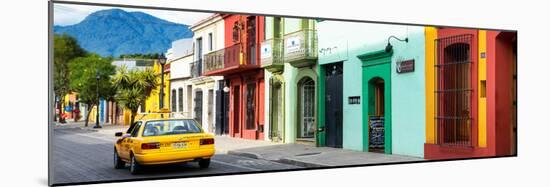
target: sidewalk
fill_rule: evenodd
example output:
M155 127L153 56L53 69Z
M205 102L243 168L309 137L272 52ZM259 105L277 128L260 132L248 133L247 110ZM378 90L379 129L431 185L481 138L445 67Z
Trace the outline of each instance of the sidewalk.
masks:
M102 128L92 128L96 125L95 122L89 122L88 127L84 126L85 122L83 121L75 122L71 121L67 121L67 123L63 123L53 122L54 124L53 128L56 129L60 129L71 128L89 131L93 132L97 132L106 135L112 136L114 137L115 132L125 132L129 126L127 125L121 125L103 124L99 123Z
M378 153L354 151L336 148L324 147L315 147L310 145L294 144L278 144L270 143L273 145L261 145L259 143L248 148L229 150L227 154L247 157L257 159L261 159L299 166L304 167L321 167L334 166L357 165L372 164L389 163L413 161L419 161L424 160L421 158L406 156Z

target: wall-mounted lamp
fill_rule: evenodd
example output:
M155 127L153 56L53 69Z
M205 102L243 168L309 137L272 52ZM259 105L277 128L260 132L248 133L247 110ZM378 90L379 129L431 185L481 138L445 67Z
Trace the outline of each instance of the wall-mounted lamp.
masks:
M390 39L393 38L399 41L407 42L408 44L408 38L403 39L397 38L398 37L391 35L393 36L388 37L388 38L387 42L388 41L387 45L385 49L385 52L391 52L393 48L393 47L390 42Z

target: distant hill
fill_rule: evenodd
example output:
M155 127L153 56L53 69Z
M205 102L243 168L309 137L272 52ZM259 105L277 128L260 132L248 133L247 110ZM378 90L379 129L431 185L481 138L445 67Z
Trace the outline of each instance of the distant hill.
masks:
M102 56L112 56L117 57L122 54L134 54L139 53L143 54L152 53L162 53L169 49L172 41L183 38L191 38L193 34L188 25L179 24L166 21L142 12L129 12L119 9L109 9L95 12L87 16L84 20L77 24L66 26L54 26L54 32L59 34L66 33L76 38L81 46L88 51L96 53Z

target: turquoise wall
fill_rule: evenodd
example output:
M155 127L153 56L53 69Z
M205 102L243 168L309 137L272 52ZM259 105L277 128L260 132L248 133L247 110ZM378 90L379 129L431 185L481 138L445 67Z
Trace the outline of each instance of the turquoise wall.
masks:
M319 46L319 65L343 61L344 76L343 107L343 148L347 149L363 151L363 132L361 114L362 116L362 104L350 105L346 102L349 96L362 96L362 82L361 62L357 57L357 55L384 49L387 43L387 38L392 35L402 38L409 37L409 43L400 42L392 39L391 42L394 47L391 66L392 96L392 153L397 154L423 157L425 134L425 101L424 68L424 27L361 23L330 21L317 22ZM400 74L395 73L396 60L401 59L405 60L415 58L415 72Z

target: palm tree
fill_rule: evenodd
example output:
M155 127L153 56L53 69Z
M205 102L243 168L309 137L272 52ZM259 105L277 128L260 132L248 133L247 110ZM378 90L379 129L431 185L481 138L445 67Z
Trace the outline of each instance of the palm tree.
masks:
M154 70L152 68L148 68L144 70L135 70L137 69L128 70L126 66L118 67L116 74L112 78L112 82L116 92L115 100L121 105L125 108L131 111L130 125L134 123L136 115L140 105L149 97L153 89L158 85Z

